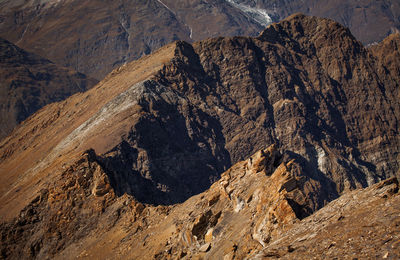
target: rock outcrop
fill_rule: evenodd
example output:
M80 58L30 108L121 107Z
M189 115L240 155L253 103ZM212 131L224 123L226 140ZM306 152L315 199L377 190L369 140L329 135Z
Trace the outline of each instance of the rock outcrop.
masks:
M83 92L95 85L97 81L71 69L55 65L54 63L37 55L25 51L0 37L0 140L8 135L16 125L48 103L60 101L68 97L77 92Z
M183 203L170 206L154 206L143 204L128 195L116 197L104 168L93 150L88 150L61 172L58 179L51 183L21 211L15 219L1 224L1 257L6 259L70 258L108 258L112 257L136 259L239 259L248 258L252 259L281 257L290 259L297 258L348 256L357 257L388 257L395 258L399 256L399 187L398 180L394 177L363 190L357 190L344 195L310 216L313 201L308 198L317 189L318 183L303 176L295 159L284 158L274 145L256 153L245 161L239 162L222 174L220 180L213 184L206 192L196 195Z
M351 189L364 186L394 175L398 168L398 123L399 111L396 99L386 94L398 89L395 79L391 82L384 80L388 75L384 73L377 75L376 70L380 65L369 52L350 34L349 30L330 20L295 15L280 23L271 25L257 39L241 38L222 38L203 41L192 46L182 43L179 47L178 57L157 76L162 84L170 85L207 113L215 117L220 124L222 133L225 138L225 147L233 163L245 158L266 144L277 143L287 152L298 157L308 175L323 183L332 195Z
M1 229L2 244L1 249L1 256L5 258L47 258L56 254L67 245L79 242L80 238L88 236L94 228L99 230L111 227L118 219L123 206L124 197L117 199L102 168L97 162L93 150L88 150L79 161L65 169L59 176L57 180L46 188L41 190L39 195L30 202L20 213L13 223L2 224Z
M388 94L398 89L396 74L383 72L389 70L396 71L396 64L380 73L382 64L350 34L349 30L330 20L304 16L299 14L270 26L257 38L240 37L209 39L192 45L180 41L161 49L157 53L116 70L92 90L44 110L33 117L0 145L4 169L9 169L9 176L18 171L40 172L50 165L56 164L58 157L82 152L93 147L101 157L117 194L129 193L145 203L166 204L180 202L208 188L224 170L266 146L275 143L285 152L284 156L298 159L303 174L325 187L315 197L313 211L344 192L359 187L364 187L394 175L398 169L399 139L398 130L399 106L396 98ZM19 156L30 156L24 165L14 165ZM38 145L42 149L28 150ZM46 142L39 141L46 135ZM51 139L47 133L55 133Z
M399 52L400 46L400 35L398 32L397 34L393 34L388 37L378 44L372 45L369 49L379 62L379 65L378 69L380 74L386 74L390 73L393 80L395 80L397 84L397 88L391 89L390 96L394 98L399 98L399 89L400 81L399 83L400 73L399 66L400 60L400 56Z
M254 255L251 259L272 259L276 258L291 259L307 259L317 256L321 258L365 258L396 259L400 257L400 247L399 232L400 218L398 214L399 210L399 184L397 178L391 178L363 190L357 190L344 195L311 216L295 224L291 229L284 233L258 253Z

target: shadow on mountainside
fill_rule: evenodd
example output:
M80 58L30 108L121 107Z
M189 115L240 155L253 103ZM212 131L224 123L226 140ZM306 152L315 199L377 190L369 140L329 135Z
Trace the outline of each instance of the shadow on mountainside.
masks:
M173 204L182 202L194 195L202 192L209 188L211 184L217 180L220 174L226 170L231 164L230 156L224 147L225 141L220 124L216 119L189 105L184 105L175 110L170 104L161 101L156 104L151 104L143 109L147 114L140 119L131 131L128 137L101 158L101 162L109 176L111 184L118 196L126 193L131 195L141 202L158 205Z

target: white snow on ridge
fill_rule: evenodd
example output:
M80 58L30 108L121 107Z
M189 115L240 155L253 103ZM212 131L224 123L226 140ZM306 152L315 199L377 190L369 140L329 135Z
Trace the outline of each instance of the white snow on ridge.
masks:
M160 0L156 0L161 4L168 10L172 13L175 14L175 12L170 9L167 5Z
M233 6L239 9L246 14L249 18L253 20L262 26L266 26L272 23L272 19L271 18L268 14L265 9L264 9L253 7L240 3L239 4L237 0L225 0Z

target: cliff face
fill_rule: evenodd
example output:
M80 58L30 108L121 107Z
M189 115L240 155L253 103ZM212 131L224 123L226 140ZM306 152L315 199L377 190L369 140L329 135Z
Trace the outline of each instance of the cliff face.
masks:
M389 94L399 90L396 83L385 80L387 74L377 75L376 70L380 65L362 45L352 37L348 30L331 21L296 15L278 24L271 25L257 39L241 38L223 38L204 41L197 43L192 46L183 44L180 48L179 59L168 66L156 77L163 85L170 85L219 121L225 141L224 147L233 163L245 158L266 144L277 143L288 153L299 158L309 175L329 187L335 186L330 192L338 192L367 185L392 175L398 168L398 103L395 97Z
M349 30L330 20L295 15L280 23L271 25L257 38L240 37L210 39L193 44L179 42L162 49L156 54L115 71L93 90L56 106L58 111L44 110L2 144L3 160L12 161L9 155L18 156L17 135L38 124L43 124L45 128L27 136L26 148L32 140L48 131L57 133L54 138L56 147L51 152L51 146L45 148L48 154L48 163L52 163L55 157L70 152L93 148L103 156L104 164L118 193L128 192L144 202L162 204L182 201L208 187L228 167L270 144L275 143L289 156L296 157L307 176L323 184L329 196L319 197L317 208L344 191L365 186L394 175L398 168L398 125L399 105L394 96L388 94L398 91L394 73L379 73L383 65L350 34ZM45 115L61 122L48 127L43 121ZM66 129L65 122L74 120ZM148 195L141 190L151 191Z
M77 92L81 92L85 91L97 83L95 79L89 78L83 74L67 68L56 65L50 61L39 56L25 51L0 37L0 139L7 136L13 129L16 125L38 110L42 107L49 103L62 100Z
M390 73L392 77L397 83L399 86L399 78L400 74L399 67L400 59L399 61L400 37L400 33L390 35L380 43L375 45L372 45L369 49L380 63L379 69L379 73L387 74ZM399 88L392 90L392 95L399 92Z
M288 259L311 258L317 256L324 258L344 257L349 258L353 257L366 258L390 258L397 259L400 255L399 235L398 228L400 219L398 215L399 209L399 185L397 179L392 178L362 190L356 190L342 196L311 216L295 224L278 238L260 251L254 258L281 258Z
M351 35L348 29L331 20L297 14L270 26L256 38L242 37L208 39L192 44L180 41L165 46L152 54L116 69L95 87L61 102L52 104L33 115L0 143L0 210L4 225L2 253L18 256L18 252L31 250L33 257L55 256L105 257L117 253L130 258L147 256L160 258L205 255L218 258L227 255L238 258L250 253L258 254L296 223L341 195L358 188L365 187L399 174L399 116L397 63L380 57L379 52L366 48ZM379 50L395 50L389 37ZM47 231L36 237L26 232L43 227ZM108 217L115 219L101 235L96 235L108 221ZM60 201L50 201L53 196L67 199ZM54 226L65 218L66 226ZM15 234L16 226L22 226L21 233ZM88 217L85 210L93 212L93 217ZM230 246L226 242L230 237L234 241ZM83 219L83 226L73 219ZM88 234L81 231L86 224ZM102 249L104 241L112 241Z

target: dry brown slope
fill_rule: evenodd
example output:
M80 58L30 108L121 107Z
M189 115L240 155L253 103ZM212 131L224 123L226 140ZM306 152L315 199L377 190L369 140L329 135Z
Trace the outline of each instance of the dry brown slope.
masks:
M83 259L136 258L149 259L223 259L241 259L248 257L255 259L282 257L288 259L318 257L380 257L387 256L394 258L399 255L399 184L395 177L363 190L359 189L344 195L309 217L302 219L302 211L310 207L309 193L315 188L317 183L305 179L296 160L285 162L275 145L259 151L248 159L237 163L222 175L220 180L203 193L194 196L184 203L171 206L153 206L140 203L127 194L117 198L99 158L89 149L68 166L23 209L18 217L9 222L1 224L1 256L8 259L26 258Z
M126 63L134 60L166 44L178 39L189 40L189 33L186 27L156 0L146 1L95 1L26 1L8 9L9 3L5 6L2 13L1 35L12 42L23 48L43 56L59 64L73 68L100 80L113 70Z
M399 204L400 200L398 179L392 178L365 189L353 191L342 196L311 216L295 224L289 231L285 232L253 258L256 259L308 259L316 257L322 259L330 258L395 259L400 257L400 227Z
M59 168L73 156L68 152L79 153L93 146L100 151L106 151L118 143L122 135L130 131L119 124L115 124L111 131L116 131L114 138L103 128L96 130L104 135L94 142L88 143L82 142L81 146L71 146L65 150L53 151L54 148L79 126L96 113L103 106L122 92L136 83L148 78L162 67L166 61L170 60L174 53L175 45L171 44L159 50L152 56L147 56L138 61L124 66L113 72L105 79L96 86L87 92L76 94L64 101L48 105L26 120L22 125L17 127L12 134L0 142L1 156L1 197L1 215L3 219L15 215L40 188L47 178L51 179L55 176L50 174L53 170L51 165ZM61 155L62 151L62 158L57 158Z
M342 193L395 175L398 170L398 112L394 98L386 94L395 89L397 80L392 73L379 73L382 63L350 35L348 30L331 20L295 15L278 24L271 25L257 38L240 37L211 39L191 45L184 42L177 42L161 49L156 53L116 70L92 90L76 95L65 101L47 106L31 117L1 144L1 178L2 257L59 258L162 258L203 257L212 259L224 257L262 256L307 257L313 254L365 256L375 249L376 256L395 256L398 252L398 182L394 179L362 191L349 193L311 217L302 219ZM175 206L150 206L142 201L166 203L198 193L193 187L212 183L231 164L235 165L207 190ZM377 225L371 229L380 236L368 236L370 228L352 224L358 218L365 218ZM285 237L293 235L300 239L290 245ZM324 227L330 228L332 236L323 232ZM336 215L344 203L342 216ZM316 239L325 240L315 247ZM263 149L275 141L278 145ZM352 231L343 235L342 228ZM307 231L314 228L315 237ZM376 250L384 242L383 251ZM350 240L343 245L343 237ZM357 251L361 244L365 250Z
M193 197L184 203L172 206L154 206L141 204L130 196L116 197L102 163L92 150L88 150L58 174L54 180L41 190L40 194L29 203L14 220L2 224L2 256L13 259L18 257L37 258L49 257L64 258L98 258L119 257L156 259L204 256L206 250L208 258L221 258L225 255L240 258L261 249L279 234L293 225L309 206L307 196L316 183L304 180L295 161L284 162L281 155L274 145L258 152L246 161L239 162L222 175L221 179L205 192ZM211 249L203 250L202 245L212 244Z

